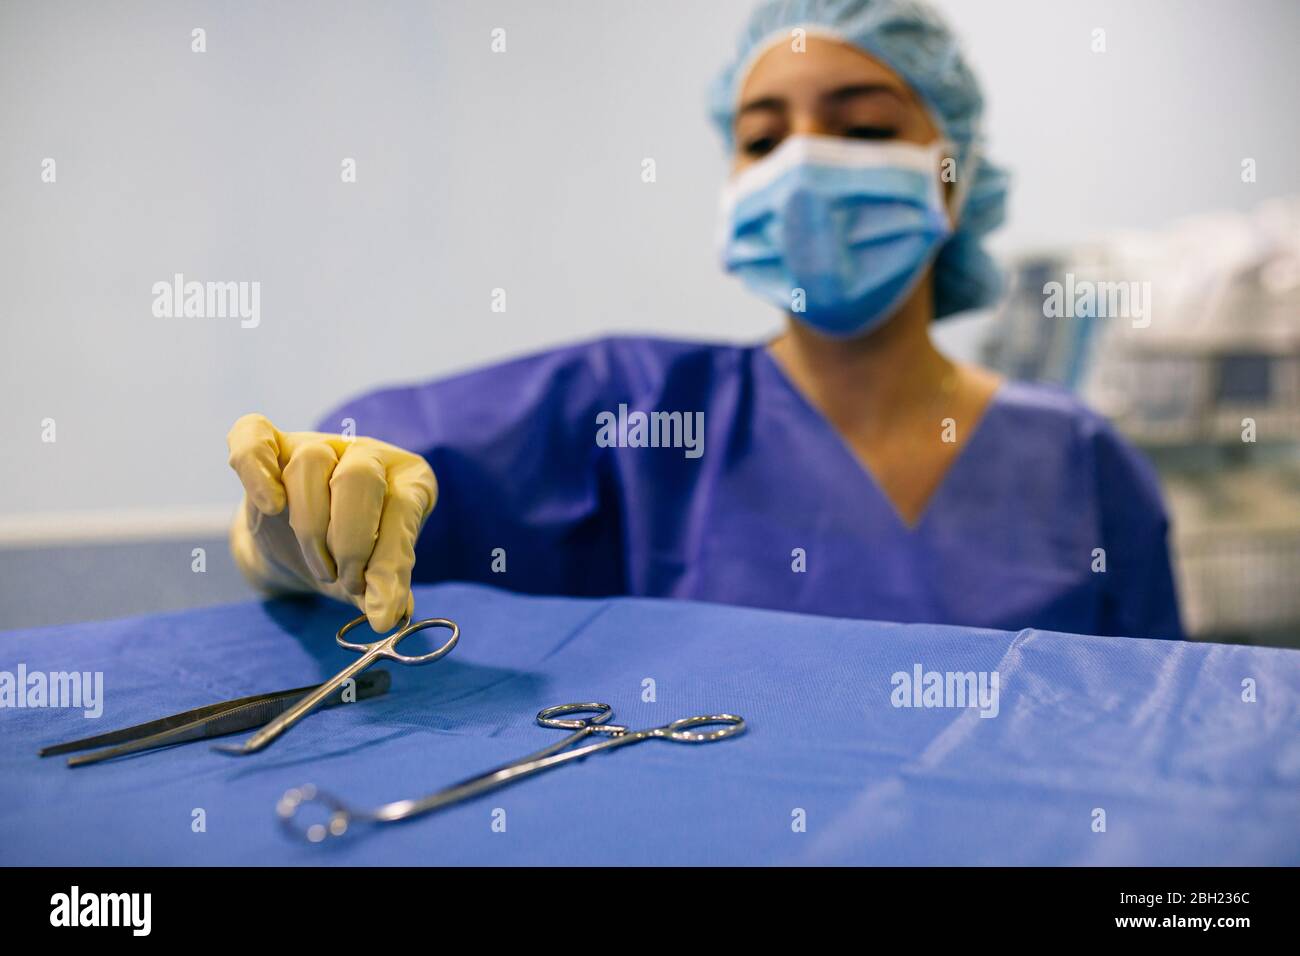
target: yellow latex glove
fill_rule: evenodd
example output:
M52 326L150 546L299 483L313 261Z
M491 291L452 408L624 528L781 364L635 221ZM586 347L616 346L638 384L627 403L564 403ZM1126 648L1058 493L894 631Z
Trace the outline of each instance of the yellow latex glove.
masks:
M376 632L388 632L414 606L410 586L415 542L437 499L437 484L433 472L422 457L378 440L311 432L280 432L265 416L250 413L237 420L227 436L230 461L246 492L230 534L235 563L254 585L269 591L317 591L360 607Z

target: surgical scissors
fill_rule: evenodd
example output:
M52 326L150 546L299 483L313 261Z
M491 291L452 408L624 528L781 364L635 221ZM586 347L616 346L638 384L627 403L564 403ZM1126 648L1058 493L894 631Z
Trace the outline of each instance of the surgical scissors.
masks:
M376 641L366 644L351 643L343 639L349 632L368 620L364 614L343 625L336 635L336 641L341 647L358 652L362 655L357 661L320 686L241 744L225 745L214 745L213 749L226 754L243 755L259 751L327 700L335 690L382 658L386 658L407 665L421 665L434 662L449 653L459 641L460 631L456 623L444 618L429 618L412 623L408 615L394 632ZM396 647L400 641L412 634L431 627L444 627L451 630L451 636L442 646L432 652L416 656L409 656L398 653Z
M277 805L277 814L290 832L315 844L345 835L353 821L381 824L397 822L428 813L566 763L582 759L594 753L652 739L691 744L714 742L743 733L746 728L743 718L729 714L687 717L662 726L636 731L606 722L612 714L611 705L595 702L556 705L538 712L536 719L540 726L575 731L564 739L520 759L445 788L423 798L395 801L369 811L357 810L310 784L287 791ZM295 824L295 819L304 807L314 804L324 807L329 814L327 823ZM571 750L566 749L593 734L608 735L610 739ZM720 729L705 733L692 732L691 728L721 724ZM573 718L566 716L583 713L594 716Z

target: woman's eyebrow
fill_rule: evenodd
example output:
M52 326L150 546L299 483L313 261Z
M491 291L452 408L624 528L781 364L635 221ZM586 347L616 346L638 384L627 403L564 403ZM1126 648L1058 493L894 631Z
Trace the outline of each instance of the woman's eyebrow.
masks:
M821 95L821 99L836 106L861 97L886 95L906 104L905 94L889 83L856 83L837 88ZM737 118L750 113L763 112L784 112L787 108L787 103L782 97L775 95L765 95L741 104L736 113Z
M737 117L747 113L767 111L774 112L782 112L787 108L784 100L777 96L765 96L750 101L741 105L737 111Z
M825 94L821 98L837 105L860 97L873 96L884 94L893 97L901 102L905 102L904 94L892 85L884 83L859 83L840 87Z

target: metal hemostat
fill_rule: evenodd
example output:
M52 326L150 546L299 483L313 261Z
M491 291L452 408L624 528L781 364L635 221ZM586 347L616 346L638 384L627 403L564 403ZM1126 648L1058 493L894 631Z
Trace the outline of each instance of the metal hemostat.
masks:
M631 732L627 727L606 723L613 713L608 704L592 702L555 705L539 712L536 719L541 726L574 731L566 738L516 761L448 787L420 799L396 801L368 811L357 810L310 784L287 791L277 805L277 814L291 833L315 844L345 835L354 821L380 824L397 822L428 813L569 762L582 759L594 753L654 739L691 744L716 742L745 732L744 718L729 714L687 717L653 728ZM302 825L296 822L302 809L315 805L324 808L329 814L327 822ZM567 749L593 734L611 738L572 750ZM723 724L719 729L706 733L692 732L692 728ZM595 716L572 718L564 716L585 713Z
M345 682L384 658L406 665L418 666L434 662L449 653L458 642L460 634L459 627L449 619L434 618L411 622L408 616L394 632L383 638L367 644L357 644L343 640L349 632L368 620L364 614L343 625L335 637L339 646L361 653L360 659L320 686L243 743L235 745L217 745L212 748L219 752L234 755L245 755L261 750L329 698ZM432 627L445 627L452 631L450 638L439 648L429 653L416 656L402 655L395 650L398 643L411 634Z

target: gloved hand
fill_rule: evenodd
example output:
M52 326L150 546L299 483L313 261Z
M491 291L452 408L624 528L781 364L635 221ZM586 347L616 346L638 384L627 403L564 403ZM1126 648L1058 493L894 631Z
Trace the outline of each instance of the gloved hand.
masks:
M356 605L366 614L373 629L383 634L414 609L410 586L416 540L436 501L438 487L432 470L422 457L378 440L311 432L280 432L261 414L248 414L236 421L227 437L231 465L244 485L245 497L230 533L236 565L255 586L274 591L313 590Z

